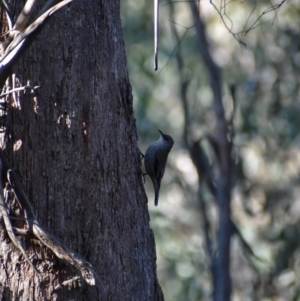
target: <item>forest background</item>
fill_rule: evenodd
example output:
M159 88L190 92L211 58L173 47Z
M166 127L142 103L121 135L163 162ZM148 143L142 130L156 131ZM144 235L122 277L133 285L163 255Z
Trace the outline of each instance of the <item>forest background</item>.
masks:
M300 208L299 195L300 189L299 172L300 162L299 147L300 109L299 96L300 50L299 1L200 1L199 7L210 45L211 55L222 71L223 85L223 104L228 118L234 113L233 123L234 135L234 163L231 204L232 216L250 250L235 234L231 241L231 256L232 300L300 300L299 265ZM205 234L202 215L198 199L198 183L197 174L184 143L184 123L187 116L193 137L200 140L210 163L211 171L215 169L213 149L205 137L215 131L216 121L213 105L213 97L206 70L201 59L190 7L187 2L160 3L160 25L159 68L158 72L153 71L153 8L151 2L127 0L121 2L123 29L130 78L133 90L135 114L139 136L140 149L144 152L149 144L158 138L158 129L172 136L175 142L162 183L159 205L156 209L153 204L153 189L149 177L146 184L151 221L156 241L158 276L166 300L207 300L211 298L212 284L208 257L205 250ZM210 235L214 241L217 226L218 210L213 197L205 185L200 189L210 227ZM183 109L180 90L183 84L187 86L188 110ZM234 102L230 88L233 84L236 92Z

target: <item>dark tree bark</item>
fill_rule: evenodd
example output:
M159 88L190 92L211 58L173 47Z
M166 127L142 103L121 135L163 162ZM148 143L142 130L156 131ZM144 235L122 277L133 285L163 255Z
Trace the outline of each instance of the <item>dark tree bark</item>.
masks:
M38 38L21 58L15 70L23 85L29 80L42 86L37 97L26 93L21 99L21 109L8 107L6 144L5 153L8 160L17 172L41 225L66 246L78 253L92 264L96 275L96 286L90 286L81 281L81 287L73 285L61 286L73 269L60 260L51 252L29 237L20 238L30 259L40 272L39 277L11 242L0 219L0 300L42 300L163 300L163 295L156 277L156 258L154 236L150 228L146 197L142 183L135 122L133 115L131 88L128 77L119 11L119 1L94 1L76 1L56 14L43 29Z

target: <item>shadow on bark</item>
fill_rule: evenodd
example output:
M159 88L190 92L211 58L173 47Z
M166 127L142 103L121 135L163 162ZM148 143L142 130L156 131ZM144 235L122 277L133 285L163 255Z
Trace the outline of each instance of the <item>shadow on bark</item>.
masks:
M4 188L0 190L0 213L3 219L4 225L9 238L14 245L21 253L35 272L43 284L43 280L47 281L50 279L43 279L43 273L47 270L47 276L52 272L58 280L54 290L61 288L63 286L70 286L75 284L82 279L90 285L95 285L95 276L91 264L59 242L50 234L40 226L29 201L16 174L4 156L2 150L0 153L0 182ZM50 16L73 0L67 0L61 1L49 0L38 14L37 19L27 26L28 21L32 14L37 1L27 1L23 9L17 19L14 25L9 8L4 0L3 3L6 14L8 33L5 40L0 44L0 86L2 91L13 66L22 55L27 47L33 42ZM25 242L29 240L39 249L44 248L47 250L47 265L38 255L38 249L35 250L35 255L28 255L23 245L17 235L23 237ZM2 296L2 300L10 300L10 291L6 288L2 287L1 292ZM59 264L55 256L64 262L67 266L61 268L58 273L53 268L54 265ZM6 89L5 93L0 95L0 98L4 97L17 91L17 89ZM18 89L27 90L26 86Z

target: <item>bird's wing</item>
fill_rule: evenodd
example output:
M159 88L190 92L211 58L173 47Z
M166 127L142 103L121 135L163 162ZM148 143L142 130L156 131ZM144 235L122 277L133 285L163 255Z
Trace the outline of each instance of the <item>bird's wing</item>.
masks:
M156 178L158 182L159 188L160 186L161 180L164 174L164 167L163 169L161 168L162 166L159 161L157 157L156 157L154 161L154 172L156 176Z

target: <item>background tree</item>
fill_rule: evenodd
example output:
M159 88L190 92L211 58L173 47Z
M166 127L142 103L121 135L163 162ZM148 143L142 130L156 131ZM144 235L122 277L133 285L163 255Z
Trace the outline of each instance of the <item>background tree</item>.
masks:
M27 299L32 300L164 300L156 275L156 259L153 234L150 228L147 204L142 181L135 123L133 116L131 88L128 78L119 12L119 1L74 1L68 8L64 8L51 19L31 46L22 56L14 70L17 75L16 86L25 84L29 80L36 85L42 85L38 96L34 94L14 95L8 99L6 111L4 147L6 157L17 173L40 224L65 245L81 255L91 263L96 274L96 286L90 286L81 281L71 281L70 275L76 272L30 236L18 237L22 242L30 259L41 275L36 274L9 239L1 219L1 300ZM13 16L19 15L23 4L18 1L8 1ZM18 206L14 202L9 212L16 212ZM41 10L41 3L37 3L34 16ZM13 222L14 227L20 227L20 223ZM2 21L4 17L4 10L2 5Z

